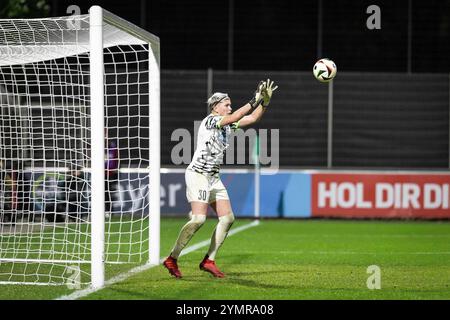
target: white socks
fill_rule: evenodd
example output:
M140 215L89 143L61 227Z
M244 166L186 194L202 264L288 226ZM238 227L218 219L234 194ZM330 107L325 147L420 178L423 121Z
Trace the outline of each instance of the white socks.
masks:
M193 236L198 229L203 225L206 219L206 215L198 214L192 214L191 220L188 221L183 227L180 232L174 247L172 251L171 255L174 259L178 259L181 252Z
M223 243L234 221L234 216L232 212L229 214L224 216L218 217L219 221L212 235L210 247L208 251L208 259L214 260L218 250Z
M175 245L172 250L171 255L174 259L178 259L181 252L191 239L194 235L206 221L206 215L201 215L192 214L191 218L183 227L180 232ZM212 236L210 246L207 254L209 260L215 260L215 257L219 249L223 243L235 219L232 212L229 214L218 218L219 221L214 231Z

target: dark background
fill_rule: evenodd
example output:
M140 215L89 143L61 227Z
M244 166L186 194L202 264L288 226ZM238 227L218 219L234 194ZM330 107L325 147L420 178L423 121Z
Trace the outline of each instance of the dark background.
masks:
M450 71L450 0L359 0L286 0L282 1L256 0L218 0L210 1L192 0L188 1L164 0L93 1L87 0L28 0L30 4L46 2L45 9L31 10L25 14L39 16L42 10L49 16L60 16L69 15L66 11L70 5L79 5L82 14L87 13L90 6L96 4L159 36L162 41L162 69L197 69L274 70L296 71L311 70L311 61L319 57L333 57L340 70L353 71L408 71L408 34L410 34L410 49L411 72L437 72L444 73ZM381 8L381 30L369 30L366 26L366 21L370 14L366 13L367 7L374 4ZM0 13L5 18L11 10L1 9L21 0L1 0ZM17 13L19 17L23 18L25 13Z
M86 14L90 6L97 4L160 37L161 41L161 108L162 166L173 166L170 153L177 142L171 141L171 134L178 128L186 128L193 134L194 121L202 119L206 113L205 101L208 95L208 68L213 72L212 91L229 92L235 109L249 100L257 81L269 77L275 80L280 87L273 98L272 107L256 128L280 129L280 167L343 168L379 168L448 169L450 165L449 143L450 63L450 0L385 0L367 1L333 0L277 1L255 0L184 1L140 0L116 1L60 0L1 0L0 16L15 18L71 15L66 9L71 5L79 5L82 14ZM328 163L328 86L317 82L311 75L312 66L318 57L331 57L338 65L338 74L334 82L332 162ZM378 5L381 10L381 30L369 30L365 24L371 13L365 13L369 5ZM12 5L22 1L29 7ZM129 139L126 135L118 139Z

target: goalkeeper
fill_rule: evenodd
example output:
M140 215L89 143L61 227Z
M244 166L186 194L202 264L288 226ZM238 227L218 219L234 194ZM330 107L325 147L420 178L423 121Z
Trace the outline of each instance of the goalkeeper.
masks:
M218 223L212 235L209 249L203 260L199 265L200 269L210 273L214 276L220 278L224 277L224 273L219 270L215 263L215 258L220 247L223 243L234 220L234 216L228 193L219 176L219 172L231 132L241 127L245 127L256 123L263 115L277 86L273 87L274 82L269 80L260 82L251 100L245 105L232 113L230 97L225 93L216 92L208 99L207 103L211 113L201 122L198 132L197 148L192 160L185 173L186 187L186 194L191 206L190 219L181 229L178 237L170 254L163 263L171 275L180 279L182 275L178 267L177 261L182 251L193 236L205 222L207 214L208 206L211 206L218 216Z

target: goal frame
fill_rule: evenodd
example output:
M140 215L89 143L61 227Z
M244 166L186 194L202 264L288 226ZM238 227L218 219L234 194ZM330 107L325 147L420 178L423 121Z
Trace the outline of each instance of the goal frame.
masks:
M88 66L89 92L86 96L90 101L90 137L91 167L85 170L90 170L91 177L90 226L90 241L85 244L90 247L90 260L65 260L17 258L0 258L0 262L64 263L81 263L90 264L90 286L94 289L99 289L105 285L106 242L105 229L105 140L105 123L106 87L107 83L104 60L106 48L109 48L108 35L111 26L120 33L126 33L132 38L139 41L139 45L148 46L148 56L144 57L148 59L148 69L143 69L143 73L148 72L148 91L142 92L148 99L148 114L149 120L148 127L148 168L138 168L148 176L148 192L146 196L148 203L148 222L149 226L147 231L142 230L148 234L148 258L143 256L143 262L148 265L160 265L160 170L161 166L160 145L161 140L160 131L160 38L141 28L98 6L92 6L89 10L89 14L82 17L89 18L89 30L83 38L81 46L71 43L72 49L81 49L83 54L89 54ZM2 281L0 284L57 285L61 283ZM10 60L6 55L5 65L14 65L16 60ZM119 41L111 46L117 46L123 45ZM21 63L36 63L30 60ZM37 19L26 19L34 23ZM5 19L9 20L25 20L23 19ZM50 61L56 57L49 57ZM65 17L60 17L64 22Z
M104 177L105 164L104 159L104 86L103 41L103 21L124 31L149 44L149 115L150 119L149 126L149 205L149 257L148 264L156 265L160 263L160 150L160 41L158 37L138 27L98 6L92 6L89 10L90 38L89 36L90 58L91 114L91 155L92 159L91 166L92 173L91 216L91 285L94 289L103 287L105 282L105 254L105 250Z

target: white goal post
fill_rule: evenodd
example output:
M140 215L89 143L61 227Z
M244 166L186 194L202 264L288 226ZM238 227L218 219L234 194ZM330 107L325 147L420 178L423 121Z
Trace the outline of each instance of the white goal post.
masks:
M75 288L88 284L95 288L103 287L105 280L105 264L159 264L160 256L160 45L158 37L97 6L92 6L88 15L35 19L0 19L0 284L68 285ZM126 196L127 192L135 196L131 199Z

